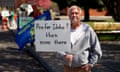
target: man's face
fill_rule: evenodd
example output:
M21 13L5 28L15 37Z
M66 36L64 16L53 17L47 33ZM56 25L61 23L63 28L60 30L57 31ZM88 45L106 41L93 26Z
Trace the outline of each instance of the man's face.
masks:
M77 8L73 8L70 13L69 17L72 23L79 23L80 21L81 16L80 12Z

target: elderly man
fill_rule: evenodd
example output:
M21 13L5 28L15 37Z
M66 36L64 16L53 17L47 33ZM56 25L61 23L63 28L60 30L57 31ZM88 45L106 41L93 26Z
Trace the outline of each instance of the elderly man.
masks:
M81 12L82 12L80 8L78 6L74 5L75 6L71 6L69 10L69 17L71 24L71 52L58 52L58 56L63 59L65 64L64 65L64 72L91 72L91 68L93 67L96 62L97 64L98 59L100 59L102 55L102 53L99 41L95 32L94 31L88 24L81 22Z

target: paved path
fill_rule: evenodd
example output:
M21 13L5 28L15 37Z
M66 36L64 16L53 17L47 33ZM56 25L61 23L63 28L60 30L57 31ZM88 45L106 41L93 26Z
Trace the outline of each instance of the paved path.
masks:
M17 46L15 42L14 43L14 38L12 34L13 33L5 32L0 32L0 72L47 72L35 59L24 51L19 51L17 50Z
M27 53L23 51L19 51L17 50L17 46L15 42L14 43L14 38L12 34L13 33L7 32L0 32L0 72L47 72L36 60ZM102 41L101 44L103 52L103 56L101 60L100 59L99 64L100 64L102 65L94 68L93 67L93 72L120 72L120 41ZM37 52L39 55L39 56L43 58L45 62L47 62L52 69L56 72L63 72L63 68L62 61L59 61L59 60L55 58L55 54L53 53L49 53L51 52L47 53Z
M97 66L93 68L92 72L120 72L120 41L101 41L101 43L100 41L103 53L102 59L100 60L99 61ZM48 52L44 53L39 52L39 56L43 58L53 69L54 70L56 71L54 72L63 72L63 68L62 61L59 61L59 60L55 58L55 54L53 53L46 53Z
M101 61L100 59L97 66L93 68L92 72L120 72L120 41L101 41L100 44L101 42L101 46L103 53L103 54ZM43 58L53 69L54 70L56 71L54 72L63 72L63 68L62 61L59 60L55 58L55 54L53 53L48 52L50 53L45 52L47 53L43 52L45 53L39 52L39 56Z

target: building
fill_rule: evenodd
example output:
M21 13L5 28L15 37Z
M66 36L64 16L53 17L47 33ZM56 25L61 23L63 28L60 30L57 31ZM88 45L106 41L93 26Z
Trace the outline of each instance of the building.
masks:
M15 7L15 0L0 0L0 7L9 7L7 8L11 7Z

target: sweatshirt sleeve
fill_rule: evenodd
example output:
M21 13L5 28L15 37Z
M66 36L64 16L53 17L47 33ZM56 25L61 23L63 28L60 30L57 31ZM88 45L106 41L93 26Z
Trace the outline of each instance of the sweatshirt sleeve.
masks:
M92 28L90 28L90 36L89 34L90 38L89 41L90 39L90 53L89 60L89 64L93 66L96 62L97 64L97 61L101 58L102 54L102 52L100 44L98 38L96 34Z
M61 51L57 51L56 53L56 57L61 60L64 60L64 55L65 57L66 53Z

